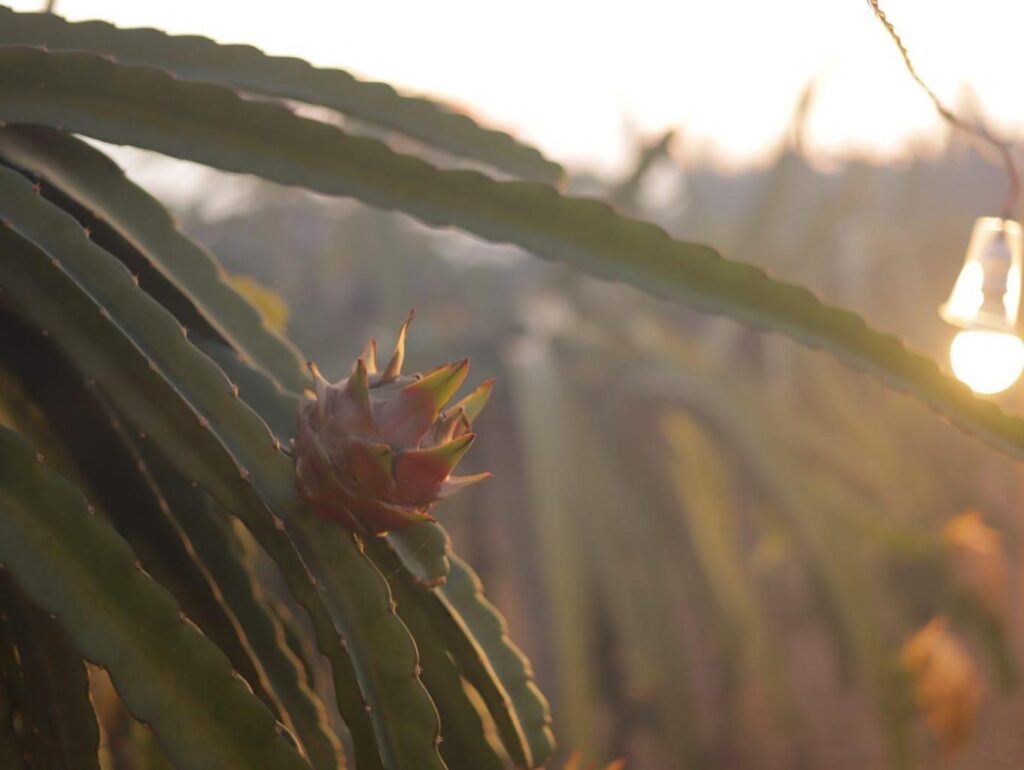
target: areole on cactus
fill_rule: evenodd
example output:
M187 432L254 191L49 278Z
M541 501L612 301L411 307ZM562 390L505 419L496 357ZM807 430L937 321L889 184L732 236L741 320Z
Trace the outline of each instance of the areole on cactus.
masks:
M471 424L487 402L493 381L486 381L460 401L445 409L468 375L469 359L442 365L423 374L402 375L406 336L413 317L411 313L399 332L395 350L383 371L378 371L376 342L372 340L355 362L348 377L332 385L323 377L314 363L308 364L315 380L315 391L301 407L294 454L298 489L320 515L335 519L349 529L378 535L433 519L431 508L438 502L465 487L488 478L490 473L459 477L450 475L475 439Z

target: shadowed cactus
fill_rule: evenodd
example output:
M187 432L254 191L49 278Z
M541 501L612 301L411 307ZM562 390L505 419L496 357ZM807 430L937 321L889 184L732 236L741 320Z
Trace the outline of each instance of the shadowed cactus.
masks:
M465 487L490 477L490 473L452 478L451 473L475 439L470 426L485 404L493 382L487 382L447 410L443 408L461 386L469 369L468 359L443 365L424 374L402 375L406 337L412 314L401 329L393 355L383 370L378 372L376 344L373 340L354 364L348 377L333 385L325 380L314 363L309 365L314 378L315 394L301 408L295 446L296 476L300 491L320 515L336 519L352 530L382 534L393 529L404 529L424 521L435 521L429 510L439 501Z

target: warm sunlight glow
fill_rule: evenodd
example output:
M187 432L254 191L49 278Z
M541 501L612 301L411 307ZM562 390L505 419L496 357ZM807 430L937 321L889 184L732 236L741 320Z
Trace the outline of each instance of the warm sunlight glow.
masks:
M1009 388L1020 376L1024 368L1024 342L1016 335L987 331L968 330L957 334L950 347L950 361L956 377L966 384L975 392L981 394L994 394Z
M523 0L496 17L491 5L474 0L392 1L376 3L345 3L334 0L294 0L288 3L248 3L181 0L171 3L130 0L56 0L57 12L77 20L100 17L125 26L155 26L179 33L198 33L226 42L250 42L276 54L301 56L321 65L342 67L362 76L449 99L570 164L621 175L633 161L633 134L656 135L673 126L680 130L679 154L692 160L705 154L734 166L766 161L789 132L795 108L807 83L815 81L815 94L806 125L805 146L815 159L831 159L850 150L891 157L912 148L936 149L947 130L928 100L906 72L897 51L864 1L793 0L783 3L725 0L709 3L638 0L627 5L576 0ZM920 73L948 104L975 104L992 128L1006 135L1024 127L1024 110L1015 55L1024 23L1024 4L999 0L974 0L970 4L921 0L897 0L885 8L908 44ZM3 0L19 10L40 10L45 0Z

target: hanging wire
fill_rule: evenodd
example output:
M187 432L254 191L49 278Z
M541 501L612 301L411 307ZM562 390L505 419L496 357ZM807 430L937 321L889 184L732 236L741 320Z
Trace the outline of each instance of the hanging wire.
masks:
M1002 219L1013 219L1017 208L1020 189L1020 179L1010 142L1002 140L993 135L984 125L965 121L944 105L937 95L925 82L917 71L910 58L905 44L884 12L879 6L878 0L867 0L869 5L899 50L907 70L915 81L924 91L941 117L949 124L981 140L996 150L1000 155L1008 177L1008 190L1003 202Z

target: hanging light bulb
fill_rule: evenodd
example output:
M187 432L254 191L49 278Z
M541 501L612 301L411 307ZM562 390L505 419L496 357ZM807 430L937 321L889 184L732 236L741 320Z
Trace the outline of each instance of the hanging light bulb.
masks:
M955 375L977 393L990 394L1005 390L1016 381L1024 370L1024 343L1017 334L1017 328L1021 296L1022 231L1019 222L1003 218L985 217L976 221L965 261L948 301L940 309L940 314L946 321L963 329L953 340L950 350L950 360Z

